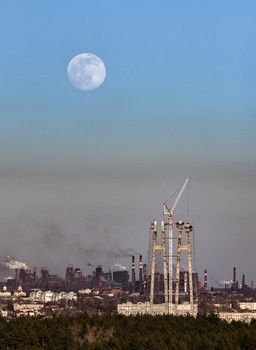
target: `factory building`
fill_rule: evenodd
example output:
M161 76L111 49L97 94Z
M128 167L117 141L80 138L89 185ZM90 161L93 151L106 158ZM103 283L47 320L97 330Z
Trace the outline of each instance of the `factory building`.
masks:
M122 270L124 271L114 271L113 274L113 281L119 283L123 286L127 287L129 282L129 274L127 270Z

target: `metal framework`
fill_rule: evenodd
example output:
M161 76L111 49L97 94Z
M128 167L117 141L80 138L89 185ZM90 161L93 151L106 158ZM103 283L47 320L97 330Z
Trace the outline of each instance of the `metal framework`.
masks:
M190 178L187 178L184 182L182 186L181 186L177 196L170 210L167 205L168 204L166 204L168 200L164 203L164 210L163 215L167 215L168 217L168 229L169 249L168 267L169 279L169 283L168 304L168 312L169 314L173 314L173 301L172 303L173 287L172 285L173 281L173 213L176 206Z

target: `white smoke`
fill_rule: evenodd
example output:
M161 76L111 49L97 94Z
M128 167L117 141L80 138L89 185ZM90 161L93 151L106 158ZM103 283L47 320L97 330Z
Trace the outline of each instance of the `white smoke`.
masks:
M117 263L114 265L114 268L120 271L124 271L128 269L126 267L121 265Z
M3 269L8 269L12 270L19 269L30 270L30 268L25 264L27 263L17 261L13 258L8 256L8 257L1 261L0 262L0 268Z
M7 268L12 269L20 269L29 270L29 268L25 263L13 260L10 261L5 263Z
M222 286L228 285L233 283L233 281L232 280L228 281L222 280L223 281L219 281L219 285Z

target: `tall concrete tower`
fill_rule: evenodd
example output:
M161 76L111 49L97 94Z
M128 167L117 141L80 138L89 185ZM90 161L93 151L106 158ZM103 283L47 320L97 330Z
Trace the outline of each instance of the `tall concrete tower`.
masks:
M151 277L150 298L150 303L151 307L152 307L154 300L154 288L155 276L156 254L156 250L162 250L163 254L163 260L164 280L164 292L165 296L166 314L168 311L168 286L167 281L168 283L167 270L166 253L165 232L165 225L164 221L161 221L162 240L162 244L157 244L157 222L158 221L154 220L151 226L151 229L153 229L153 241L152 258Z
M176 226L179 230L178 240L177 261L176 281L175 298L175 306L174 310L176 315L178 314L179 289L180 275L180 268L181 250L186 250L188 253L188 261L189 283L190 305L190 314L193 315L194 313L193 289L192 272L192 264L191 249L191 245L190 232L192 231L193 227L188 223L184 224L184 222L180 221L176 223ZM182 244L182 236L183 226L186 230L187 236L187 244Z

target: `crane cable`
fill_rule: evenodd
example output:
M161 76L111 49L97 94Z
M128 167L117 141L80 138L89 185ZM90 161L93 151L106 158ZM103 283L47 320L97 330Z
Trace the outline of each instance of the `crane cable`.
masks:
M189 208L190 210L189 206L190 202L189 204L190 197L189 199L189 182L188 185L188 201L187 212L187 216L189 219Z
M183 184L169 197L164 203L164 204L168 202L178 191L182 188Z

